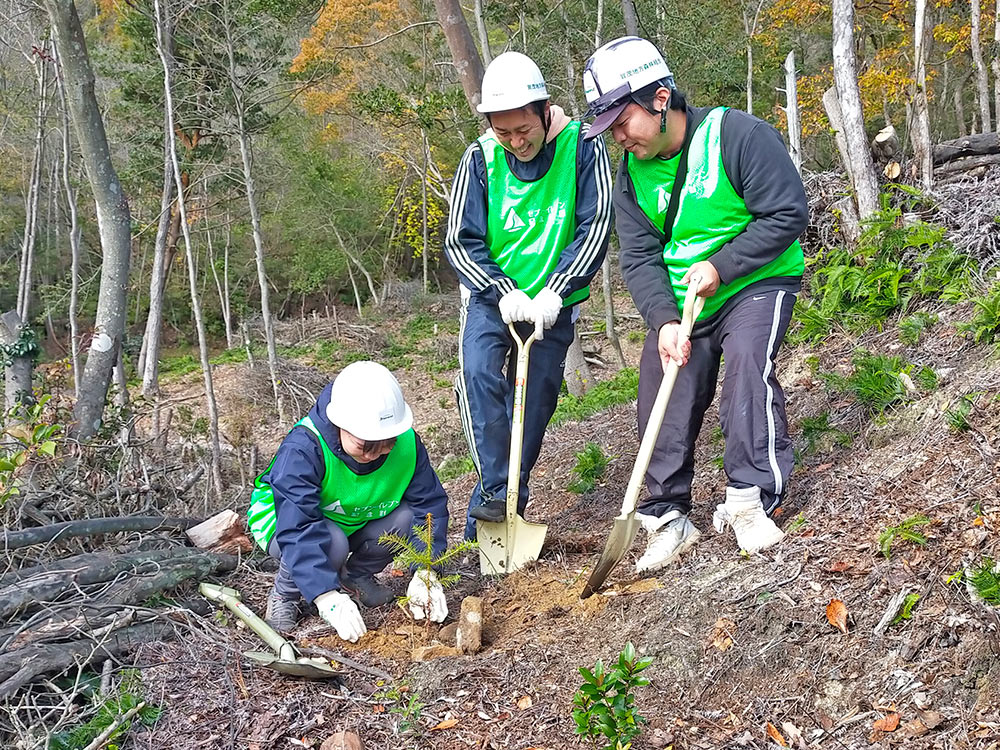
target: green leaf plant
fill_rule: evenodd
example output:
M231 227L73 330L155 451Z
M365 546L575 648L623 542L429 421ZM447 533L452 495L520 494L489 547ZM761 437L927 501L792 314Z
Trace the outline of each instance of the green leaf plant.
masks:
M649 680L639 674L652 664L652 658L638 658L632 644L628 642L609 671L599 659L592 670L582 667L578 670L585 680L574 695L572 716L575 724L575 733L584 737L595 750L628 750L647 720L638 714L636 706L635 689L649 684Z

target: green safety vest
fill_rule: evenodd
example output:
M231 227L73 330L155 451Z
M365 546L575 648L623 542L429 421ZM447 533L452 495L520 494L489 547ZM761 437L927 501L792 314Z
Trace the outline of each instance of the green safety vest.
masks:
M688 150L688 170L680 198L670 240L664 244L663 256L678 305L682 303L688 287L680 281L688 268L698 261L707 260L728 242L743 232L753 218L744 201L732 186L723 165L721 148L722 124L725 107L712 109L693 134ZM626 153L626 166L631 179L638 204L657 230L662 231L681 154L667 160L659 158L643 161L632 158ZM700 320L710 318L734 295L748 286L763 279L788 276L801 276L804 270L804 256L799 240L795 240L783 253L763 267L720 286L714 296L706 298Z
M562 251L572 242L576 228L577 149L581 122L571 121L555 139L555 152L552 163L544 176L532 182L521 181L511 170L506 159L506 151L491 129L478 139L484 157L487 185L488 213L486 243L491 257L506 275L515 281L520 289L533 298L542 288L557 264ZM576 292L564 301L564 306L569 306L586 298L590 294L588 287Z
M325 516L335 522L349 536L372 520L385 517L398 506L415 473L416 465L416 442L414 430L410 429L398 437L396 443L379 468L367 474L361 475L355 473L334 454L309 416L298 422L296 426L303 426L315 435L322 449L325 466L325 474L320 490L320 509ZM265 551L275 531L276 517L272 487L262 480L274 464L274 458L271 463L255 480L248 515L248 523L252 536Z

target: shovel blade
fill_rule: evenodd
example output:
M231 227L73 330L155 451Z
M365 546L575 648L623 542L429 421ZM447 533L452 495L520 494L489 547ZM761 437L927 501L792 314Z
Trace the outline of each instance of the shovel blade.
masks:
M527 522L518 515L513 519L512 532L508 537L508 525L506 521L495 523L479 521L477 525L477 538L479 546L480 566L482 575L501 575L513 572L538 559L547 533L547 525L543 524Z
M635 538L639 524L634 512L623 518L615 518L613 526L603 551L581 594L581 599L586 599L602 587L608 576L625 555Z
M329 679L342 676L345 674L320 658L299 657L293 660L282 659L271 653L250 651L243 654L244 657L262 667L289 675L312 679Z

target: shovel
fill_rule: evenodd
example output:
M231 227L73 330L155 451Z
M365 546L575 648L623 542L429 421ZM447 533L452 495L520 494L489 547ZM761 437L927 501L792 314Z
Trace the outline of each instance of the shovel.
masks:
M637 532L638 523L635 512L638 497L662 423L672 390L681 367L671 360L662 378L639 449L620 513L615 519L604 549L581 594L581 599L586 599L601 587L610 573L625 555L632 543ZM689 338L694 324L704 305L704 298L697 296L694 291L700 286L700 277L692 277L685 299L683 314L678 335L678 343Z
M199 592L211 601L223 604L261 638L276 653L260 652L244 652L242 656L263 667L289 675L314 679L330 679L344 675L328 662L322 659L298 656L292 644L272 628L241 601L241 596L238 590L204 582L199 585Z
M514 325L510 323L509 330L517 348L517 356L513 396L513 403L506 501L506 516L504 521L495 523L482 521L477 521L477 539L479 546L481 573L496 575L510 573L538 559L547 531L547 525L527 522L517 514L523 434L524 395L528 371L529 349L536 339L534 331L523 341L515 330Z

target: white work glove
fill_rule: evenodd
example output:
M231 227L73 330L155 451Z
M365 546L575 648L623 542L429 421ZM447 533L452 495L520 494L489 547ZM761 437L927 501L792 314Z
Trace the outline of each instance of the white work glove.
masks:
M434 571L417 570L407 588L407 605L415 620L425 619L425 612L430 621L439 623L444 621L448 614L448 608L443 587Z
M547 287L543 287L532 301L534 309L535 335L537 340L542 340L544 336L544 331L552 327L555 323L563 307L563 300L561 296Z
M333 590L317 596L314 602L321 618L335 630L340 638L346 641L356 642L366 633L367 629L357 606L347 594L337 590Z
M520 322L534 322L534 312L532 299L522 290L515 289L501 296L499 303L499 308L502 319L505 324Z

